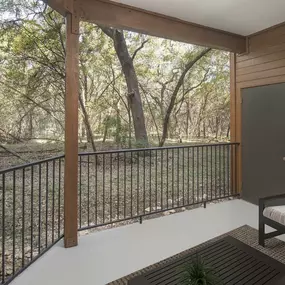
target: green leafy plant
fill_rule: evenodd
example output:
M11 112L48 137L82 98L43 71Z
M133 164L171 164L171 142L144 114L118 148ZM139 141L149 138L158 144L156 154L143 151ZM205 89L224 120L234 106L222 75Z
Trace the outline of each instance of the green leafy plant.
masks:
M196 259L189 262L183 266L183 270L181 276L181 285L221 285L223 284L219 277L216 275L212 268L206 265L202 259L201 259L198 255Z

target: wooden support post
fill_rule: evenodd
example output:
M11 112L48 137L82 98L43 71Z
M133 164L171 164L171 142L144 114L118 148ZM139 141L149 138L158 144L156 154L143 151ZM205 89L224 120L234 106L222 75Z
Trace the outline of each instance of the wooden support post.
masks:
M76 246L78 243L78 238L77 234L78 226L77 218L78 200L77 196L78 182L78 110L79 88L79 20L71 14L69 12L66 17L66 84L65 107L65 166L64 189L64 244L66 248Z
M235 53L231 53L230 56L230 134L231 142L236 142L236 55Z
M232 53L230 55L230 138L231 142L235 143L236 141L236 54ZM237 191L237 179L236 175L237 175L236 169L237 153L236 148L234 145L231 150L231 183L232 191Z
M236 142L240 142L240 137L238 133L239 131L238 125L240 121L239 113L237 109L238 102L237 97L236 71L236 59L237 55L235 53L231 53L230 58L230 132L231 142L235 143ZM232 187L237 193L241 193L240 159L241 153L241 145L239 146L232 147L231 156L231 183Z

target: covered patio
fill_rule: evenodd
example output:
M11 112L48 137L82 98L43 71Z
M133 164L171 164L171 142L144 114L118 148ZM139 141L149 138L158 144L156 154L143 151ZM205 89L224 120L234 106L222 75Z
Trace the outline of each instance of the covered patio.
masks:
M243 144L247 138L246 144L251 146L256 142L244 132L250 124L241 119L247 116L246 110L242 111L243 101L242 96L243 90L250 88L281 83L285 82L284 41L282 35L285 35L284 16L281 12L285 4L280 0L272 7L269 1L253 1L248 5L234 1L226 4L222 1L218 2L215 8L207 1L198 4L194 1L187 3L159 3L155 5L151 2L138 3L134 1L124 1L120 2L95 0L48 0L47 3L66 18L67 35L66 42L66 110L65 181L65 219L64 238L66 247L71 247L77 245L77 216L74 210L77 206L78 148L78 96L79 88L78 84L79 29L80 21L86 21L94 23L148 34L184 42L230 51L231 55L230 67L231 71L231 142ZM232 155L232 182L236 187L235 192L240 193L245 185L242 176L244 174L250 175L249 170L244 171L242 156L250 160L251 149L243 149L239 147ZM248 197L247 191L253 191L249 180L248 189L244 189L244 195L251 201L257 203L258 197ZM283 193L282 186L278 185L270 194L278 194ZM267 194L265 190L261 190L260 196ZM186 15L184 11L191 8L191 12ZM247 163L245 167L255 167ZM283 158L279 157L279 166ZM283 136L276 139L284 140ZM259 155L254 154L252 159ZM260 114L261 118L266 114ZM253 124L251 128L257 128ZM247 111L251 114L251 110Z
M26 170L31 171L31 185L23 185L22 189L30 187L32 196L36 188L41 198L42 185L41 174L46 172L46 180L53 179L53 218L52 239L48 239L48 226L43 230L40 225L37 233L33 233L33 204L31 227L31 255L29 261L25 262L24 242L25 238L22 233L22 250L19 246L21 265L15 264L15 225L14 229L12 274L6 279L5 238L5 222L3 217L2 244L2 284L34 285L39 284L71 285L76 284L106 284L197 245L246 225L258 229L258 199L268 195L284 194L285 180L284 148L285 134L281 131L285 121L282 110L285 88L285 1L279 0L273 4L270 0L240 1L193 1L143 1L127 0L121 1L95 0L46 0L47 4L66 18L66 85L65 108L65 155L48 160L0 172L3 190L11 181L14 198L16 194L15 176L25 177ZM210 47L231 52L230 59L231 81L230 99L231 115L231 143L182 147L172 147L78 154L78 121L80 20L101 25L124 29L188 43ZM80 236L78 232L132 219L141 222ZM177 210L183 212L144 221L146 216ZM150 163L149 185L145 185L145 174L142 170L146 160ZM116 170L116 185L111 173L105 178L105 161L110 161L109 171ZM103 173L103 189L97 187L98 172ZM82 185L81 178L84 173L88 176L88 185ZM94 169L94 179L90 182L90 163ZM88 209L81 207L81 199L88 201ZM123 160L124 173L119 171L119 159ZM35 186L32 179L39 174L39 185ZM33 255L34 239L39 250ZM97 209L102 212L102 219L97 219ZM5 196L1 206L5 217ZM25 208L20 221L25 224ZM198 177L189 181L189 176L194 173ZM39 223L41 219L41 199L39 205ZM184 165L182 173L175 166ZM48 197L46 203L46 218L48 215ZM263 138L265 132L270 132L270 137ZM118 164L111 164L116 156ZM139 188L143 177L143 191ZM163 176L167 182L167 188L163 183ZM53 169L53 174L49 176L49 169ZM64 183L60 180L64 171ZM97 200L99 194L104 203ZM55 195L59 199L54 203ZM130 186L130 193L125 192ZM193 205L198 207L190 210ZM101 167L97 161L102 161ZM125 182L130 181L129 187Z

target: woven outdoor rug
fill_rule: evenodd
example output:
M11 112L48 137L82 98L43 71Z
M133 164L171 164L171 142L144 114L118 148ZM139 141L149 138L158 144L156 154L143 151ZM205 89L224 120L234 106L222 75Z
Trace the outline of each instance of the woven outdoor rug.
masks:
M285 264L285 242L279 240L275 238L266 241L266 247L264 248L258 245L258 231L254 229L249 226L245 225L232 231L210 240L197 246L180 253L143 269L135 272L118 280L111 282L106 285L127 285L128 281L134 277L153 269L154 269L170 261L172 261L185 255L196 251L205 246L215 242L229 235L254 248L275 259Z

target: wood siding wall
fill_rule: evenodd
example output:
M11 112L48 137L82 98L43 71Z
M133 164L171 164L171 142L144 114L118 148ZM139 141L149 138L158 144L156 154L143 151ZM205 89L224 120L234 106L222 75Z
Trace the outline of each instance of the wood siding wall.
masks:
M275 27L251 36L248 39L248 53L241 55L231 55L231 138L232 141L240 142L241 146L238 152L238 159L237 163L238 171L238 185L239 191L241 191L242 185L241 169L242 165L241 156L242 148L241 123L242 119L241 108L241 89L243 88L260 86L285 82L285 23Z

